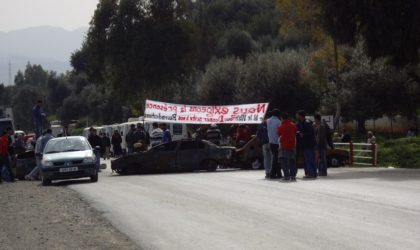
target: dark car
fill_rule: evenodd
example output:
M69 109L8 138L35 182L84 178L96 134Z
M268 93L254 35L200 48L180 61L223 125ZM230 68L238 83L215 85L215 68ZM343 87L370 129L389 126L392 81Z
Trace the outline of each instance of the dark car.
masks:
M70 137L64 137L51 139L47 144L43 152L43 156L41 166L41 177L43 185L50 184L52 180L73 179L77 178L90 177L92 182L98 182L98 172L96 164L96 158L92 148L85 137L79 136L72 136Z
M158 145L147 151L124 156L115 160L111 161L111 166L112 170L120 174L133 174L159 172L190 171L195 170L200 170L215 171L219 165L228 165L232 163L234 151L234 147L224 147L218 146L208 141L202 140L180 140Z

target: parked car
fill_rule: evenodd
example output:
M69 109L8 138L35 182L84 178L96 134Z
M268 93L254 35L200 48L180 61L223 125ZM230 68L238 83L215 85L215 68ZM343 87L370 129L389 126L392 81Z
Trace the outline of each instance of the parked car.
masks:
M98 182L98 173L96 165L96 159L93 150L87 140L87 139L81 136L71 136L67 137L55 138L50 140L45 147L41 164L41 176L42 184L46 185L50 184L52 180L58 180L90 177L92 182Z
M262 149L262 145L256 136L254 136L240 148L236 149L235 158L235 162L237 167L244 168L249 168L253 167L254 164L255 166L255 162L258 162L258 168L264 168L263 161Z
M208 141L202 140L185 139L155 146L147 151L124 156L118 159L111 161L111 169L120 174L132 174L158 172L190 171L195 170L200 170L215 171L219 165L227 165L232 164L234 155L235 148L226 146L218 146Z

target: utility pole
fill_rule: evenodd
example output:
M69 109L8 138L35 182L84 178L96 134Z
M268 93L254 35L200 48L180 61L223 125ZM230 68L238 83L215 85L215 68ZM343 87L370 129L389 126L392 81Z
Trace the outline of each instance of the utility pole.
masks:
M8 84L11 85L12 85L12 66L11 61L9 58L8 69Z

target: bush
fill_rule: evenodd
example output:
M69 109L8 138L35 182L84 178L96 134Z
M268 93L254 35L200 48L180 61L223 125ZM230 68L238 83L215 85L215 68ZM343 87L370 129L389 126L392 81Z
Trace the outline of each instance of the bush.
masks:
M379 149L378 154L379 165L384 166L391 166L405 168L420 168L420 138L402 138L401 139L389 140L379 145Z

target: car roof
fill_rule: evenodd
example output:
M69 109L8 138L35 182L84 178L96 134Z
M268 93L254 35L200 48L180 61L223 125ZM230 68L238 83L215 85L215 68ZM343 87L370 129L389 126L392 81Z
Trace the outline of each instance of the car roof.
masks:
M66 137L60 137L50 139L55 141L58 140L73 139L81 139L86 140L86 138L82 136L70 136Z

